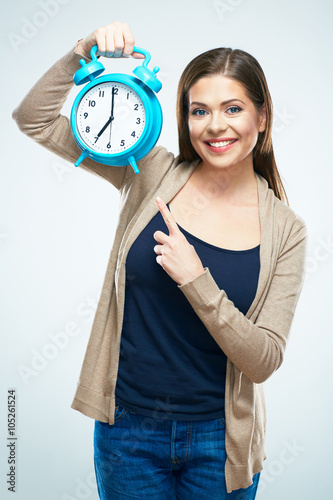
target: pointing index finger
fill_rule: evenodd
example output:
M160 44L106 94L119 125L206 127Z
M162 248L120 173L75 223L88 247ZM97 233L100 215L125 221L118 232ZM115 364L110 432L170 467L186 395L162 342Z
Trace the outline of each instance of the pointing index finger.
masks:
M174 229L172 228L178 227L170 211L165 203L160 197L156 197L156 202L165 222L167 225L169 229Z

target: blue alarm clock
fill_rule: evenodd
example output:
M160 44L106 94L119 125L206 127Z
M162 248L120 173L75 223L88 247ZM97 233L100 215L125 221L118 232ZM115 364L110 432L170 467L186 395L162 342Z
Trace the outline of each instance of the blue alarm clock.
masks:
M149 69L150 54L147 50L136 47L132 51L143 54L145 58L142 64L133 70L135 77L119 73L115 73L99 76L105 69L101 62L97 60L98 45L94 45L90 51L92 60L88 65L84 59L80 60L81 68L75 73L73 78L76 85L87 84L77 96L72 106L70 122L74 138L82 153L74 165L78 166L87 156L104 165L120 166L131 165L135 173L140 173L136 162L146 156L156 143L160 135L163 121L161 106L155 94L162 88L162 83L155 77L160 68Z

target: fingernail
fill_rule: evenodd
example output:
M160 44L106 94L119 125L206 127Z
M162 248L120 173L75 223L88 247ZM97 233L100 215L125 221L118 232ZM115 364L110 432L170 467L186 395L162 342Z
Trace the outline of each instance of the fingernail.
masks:
M161 201L162 201L160 197L157 197L156 200L159 204Z

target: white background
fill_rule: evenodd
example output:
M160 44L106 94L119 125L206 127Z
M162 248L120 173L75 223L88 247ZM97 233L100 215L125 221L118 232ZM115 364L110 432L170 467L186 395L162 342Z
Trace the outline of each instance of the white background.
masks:
M159 65L163 88L159 95L164 114L164 126L159 143L178 154L175 109L177 83L183 68L196 55L209 49L224 46L246 50L257 58L265 72L274 104L274 146L277 163L292 207L307 222L309 237L306 280L296 313L283 365L266 383L267 417L266 459L257 498L268 500L307 500L330 498L332 455L332 298L332 181L332 25L333 3L329 0L225 0L157 1L18 0L5 3L1 17L2 48L1 57L1 204L0 239L1 297L0 498L23 500L50 500L97 499L93 465L93 420L70 408L114 236L119 204L118 192L112 185L63 161L22 134L11 119L12 111L40 76L58 59L74 46L77 39L114 20L129 22L138 46L148 49L152 55L152 66ZM17 390L17 477L15 494L7 492L7 390L13 387ZM22 366L32 369L33 358L53 348L54 358L40 361L40 369L24 381L19 371ZM103 60L110 71L132 71L136 61ZM56 351L52 336L61 332L68 345ZM77 91L74 87L63 112L68 114Z

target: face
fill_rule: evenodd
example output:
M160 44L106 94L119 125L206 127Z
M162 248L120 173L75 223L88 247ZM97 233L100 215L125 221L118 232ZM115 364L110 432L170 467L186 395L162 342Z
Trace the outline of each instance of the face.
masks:
M210 77L204 77L198 80L189 90L189 109L188 124L191 143L205 166L221 169L243 166L253 168L252 152L258 138L258 133L264 131L266 119L264 110L258 113L253 103L247 96L242 84L224 76L216 75Z

